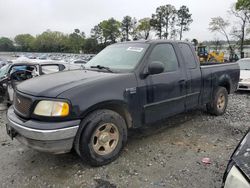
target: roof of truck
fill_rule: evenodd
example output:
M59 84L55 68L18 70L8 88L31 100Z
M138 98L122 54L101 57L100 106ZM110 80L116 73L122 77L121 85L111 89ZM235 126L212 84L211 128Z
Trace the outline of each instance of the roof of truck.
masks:
M152 44L163 43L167 42L172 43L181 43L179 42L184 43L191 44L190 42L177 40L173 40L159 39L154 39L152 40L144 40L128 41L115 43L115 44L130 43L145 43Z

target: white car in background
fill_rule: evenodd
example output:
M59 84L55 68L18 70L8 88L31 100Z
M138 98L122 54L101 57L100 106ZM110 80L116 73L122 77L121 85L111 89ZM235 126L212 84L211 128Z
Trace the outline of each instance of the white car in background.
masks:
M238 61L238 63L240 67L240 78L238 86L238 90L249 90L250 92L250 58L243 58Z
M70 70L83 69L84 69L85 65L87 62L87 60L81 59L75 59L73 60L72 60L67 64L67 68Z

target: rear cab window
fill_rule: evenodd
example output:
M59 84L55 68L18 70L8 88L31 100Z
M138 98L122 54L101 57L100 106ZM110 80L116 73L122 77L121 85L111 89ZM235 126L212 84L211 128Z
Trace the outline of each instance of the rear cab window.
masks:
M179 43L179 46L184 59L185 64L186 64L188 69L195 69L197 68L197 64L196 59L190 46L191 45L189 45L185 43Z

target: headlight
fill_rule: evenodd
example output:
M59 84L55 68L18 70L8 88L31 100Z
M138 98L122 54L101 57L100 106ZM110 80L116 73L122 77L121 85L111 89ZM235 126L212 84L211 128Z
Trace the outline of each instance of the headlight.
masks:
M43 100L45 101L40 101L36 106L34 112L35 115L43 116L54 117L64 117L68 115L69 113L69 104L65 102L53 101L49 101Z
M238 167L233 166L230 171L226 179L226 180L224 188L249 188L250 186L250 185L242 174L237 168Z

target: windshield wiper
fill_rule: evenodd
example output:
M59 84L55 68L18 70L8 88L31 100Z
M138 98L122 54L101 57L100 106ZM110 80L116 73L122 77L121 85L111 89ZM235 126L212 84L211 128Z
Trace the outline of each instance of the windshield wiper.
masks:
M112 72L113 74L113 72L109 67L98 65L94 66L89 67L91 68L104 69L108 71L108 72Z

